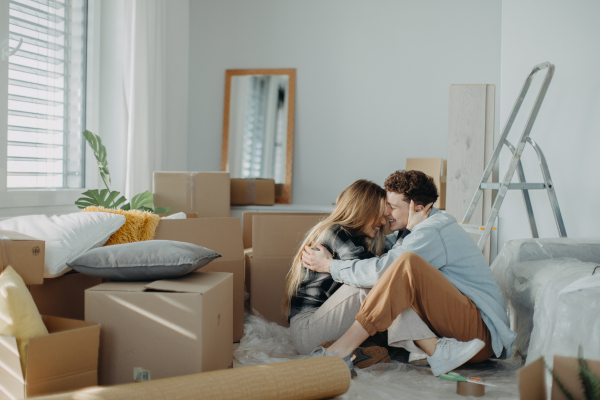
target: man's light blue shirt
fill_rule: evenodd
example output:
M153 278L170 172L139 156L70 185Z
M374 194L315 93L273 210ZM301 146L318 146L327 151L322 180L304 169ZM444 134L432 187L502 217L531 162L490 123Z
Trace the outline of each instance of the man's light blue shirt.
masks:
M399 246L392 248L386 255L365 260L332 260L330 271L333 280L357 287L371 288L395 260L404 252L413 252L420 256L443 273L446 278L460 291L472 300L480 311L483 320L490 332L492 340L492 347L496 357L504 359L511 356L516 334L510 330L502 294L481 251L466 231L459 226L455 218L436 209L432 209L430 216L423 222L415 226L412 231ZM386 237L386 245L390 248L397 236L397 232Z

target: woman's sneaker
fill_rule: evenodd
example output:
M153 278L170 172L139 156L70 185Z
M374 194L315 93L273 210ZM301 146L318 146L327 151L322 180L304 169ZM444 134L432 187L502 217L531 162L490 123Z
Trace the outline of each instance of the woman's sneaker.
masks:
M468 342L461 342L451 338L440 338L437 343L435 351L432 356L426 356L434 376L438 376L451 371L464 364L476 355L479 351L485 347L485 343L478 339L474 339Z
M340 358L336 355L327 351L324 347L319 346L314 350L307 356L304 358L309 358L325 356L332 356ZM353 354L351 354L345 358L341 358L349 369L351 378L352 379L356 378L357 374L354 368L352 361Z
M353 361L354 367L361 369L367 368L375 364L382 363L390 363L391 359L386 348L378 346L371 346L367 347L359 347L351 354L354 356ZM328 341L321 344L320 343L320 347L327 348L331 346L336 341L334 340L332 341Z

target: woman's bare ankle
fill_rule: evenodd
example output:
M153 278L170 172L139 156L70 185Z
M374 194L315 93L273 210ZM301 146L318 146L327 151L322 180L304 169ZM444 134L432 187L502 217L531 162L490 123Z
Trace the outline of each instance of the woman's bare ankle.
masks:
M351 354L354 350L355 349L349 349L344 347L340 345L338 345L338 342L336 342L328 348L326 350L331 353L332 353L341 358L344 358Z

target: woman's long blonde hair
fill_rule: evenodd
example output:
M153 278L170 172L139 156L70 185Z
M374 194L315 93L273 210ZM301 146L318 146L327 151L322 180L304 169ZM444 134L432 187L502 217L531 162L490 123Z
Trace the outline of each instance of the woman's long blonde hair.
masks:
M336 206L333 212L325 219L317 224L306 236L295 257L287 277L285 296L282 302L282 311L285 316L289 316L291 300L296 293L307 271L302 264L302 253L305 246L320 243L327 232L333 225L339 225L351 233L360 233L361 229L374 223L383 217L386 204L386 191L378 185L368 180L357 180L341 192L336 201ZM365 237L364 244L366 249L377 255L381 254L383 247L383 229L381 229L375 238Z

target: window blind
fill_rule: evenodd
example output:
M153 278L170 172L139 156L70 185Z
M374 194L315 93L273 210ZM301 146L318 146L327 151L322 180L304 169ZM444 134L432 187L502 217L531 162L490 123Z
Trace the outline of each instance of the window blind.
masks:
M81 134L85 125L85 88L86 32L87 0L9 0L9 46L15 48L22 39L22 46L9 60L8 101L8 133L7 188L79 188L84 186L84 142Z

